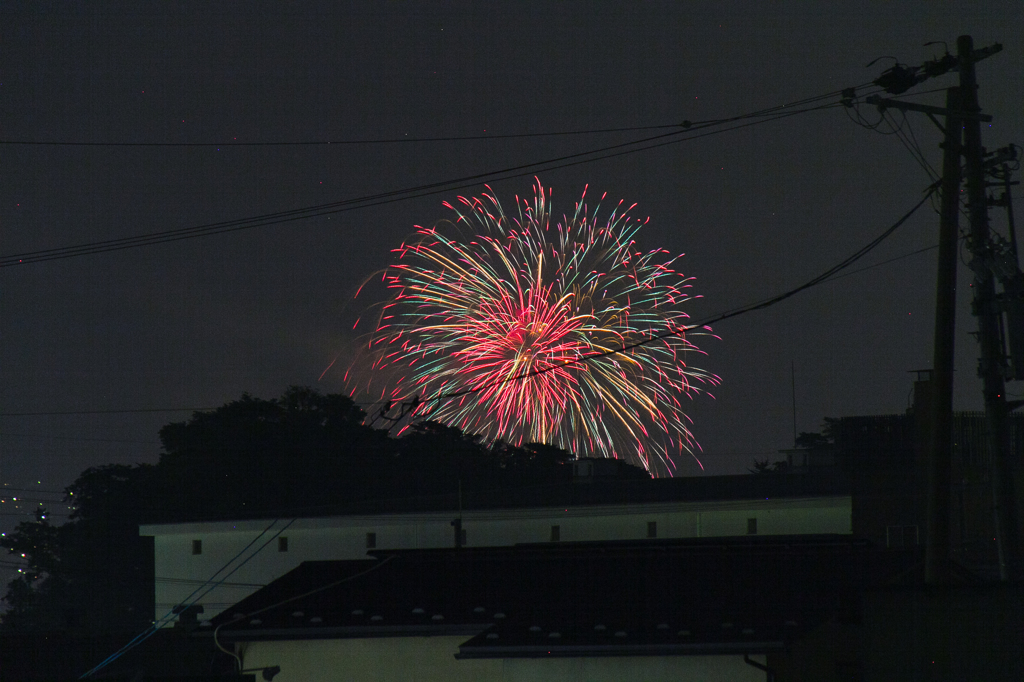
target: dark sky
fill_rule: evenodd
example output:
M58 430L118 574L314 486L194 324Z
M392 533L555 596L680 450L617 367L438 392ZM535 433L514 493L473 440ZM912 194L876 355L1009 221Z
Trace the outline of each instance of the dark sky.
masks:
M0 20L0 139L11 141L126 142L259 142L409 138L569 131L668 124L728 117L869 82L892 64L884 55L919 64L964 32L980 46L1001 41L1004 52L978 65L981 104L996 120L982 132L988 147L1024 142L1024 55L1020 38L1024 4L1007 2L546 3L221 2L139 3L5 3ZM448 217L441 201L483 190L483 185L341 214L201 239L7 268L0 271L0 483L59 490L89 465L156 461L160 425L190 416L180 413L19 416L10 413L211 407L249 393L270 399L294 383L339 392L341 373L319 374L350 343L351 297L359 282L383 266L413 226ZM895 137L859 127L840 109L828 110L543 174L558 211L568 211L583 189L638 203L634 215L651 217L640 246L686 253L679 266L704 297L690 311L698 319L784 291L819 273L865 244L917 203L930 179ZM0 256L153 232L320 204L509 167L635 139L650 132L401 144L262 147L88 147L1 145ZM931 251L826 284L775 307L716 325L721 340L703 339L707 368L723 378L715 399L697 398L691 412L708 474L735 473L792 442L790 366L795 365L798 430L817 430L824 416L903 412L907 407L913 369L931 366L935 251ZM981 408L965 267L960 270L956 408ZM875 263L935 244L938 219L928 206L858 266ZM914 114L907 122L930 164L940 167L939 135L928 119ZM530 191L531 177L491 183L506 203ZM950 75L918 86L916 92L946 88L956 80ZM942 105L941 91L913 99ZM700 473L685 458L680 473Z

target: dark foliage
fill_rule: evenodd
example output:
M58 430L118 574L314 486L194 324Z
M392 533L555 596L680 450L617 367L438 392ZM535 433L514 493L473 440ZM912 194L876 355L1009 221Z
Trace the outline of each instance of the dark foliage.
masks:
M838 425L838 420L825 418L821 432L800 432L795 441L795 449L800 450L807 450L820 451L833 449L835 442L835 430ZM773 461L766 457L763 461L755 459L749 472L755 474L761 474L784 473L790 470L789 462L785 460Z
M278 399L264 400L246 395L209 413L196 413L186 422L167 424L160 432L163 449L158 465L110 465L86 469L66 491L66 501L75 505L70 521L53 527L46 518L20 524L0 545L27 559L26 572L7 586L7 610L0 628L10 631L63 630L90 632L145 625L152 608L152 540L138 534L139 524L241 518L330 514L373 508L380 510L415 507L414 501L456 496L460 489L477 492L554 480L568 475L569 453L540 443L517 448L502 442L490 443L435 422L415 423L399 439L364 424L364 412L345 395L323 395L310 388L292 387Z
M767 458L760 460L755 459L753 465L753 469L748 469L751 473L760 475L765 474L785 473L789 468L789 463L783 460L772 462Z
M797 449L818 449L828 447L832 445L832 440L826 435L815 432L801 432L797 438L795 444Z

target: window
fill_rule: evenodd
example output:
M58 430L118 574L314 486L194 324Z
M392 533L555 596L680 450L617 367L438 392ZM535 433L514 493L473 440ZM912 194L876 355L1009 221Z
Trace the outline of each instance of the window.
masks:
M747 534L750 535L757 534L757 518L747 518Z
M202 539L194 539L192 542L192 555L202 555Z
M900 549L913 547L919 545L919 531L917 525L912 525L898 526L888 526L886 530L886 543L888 548Z
M647 524L647 538L657 538L657 521L649 521Z
M550 542L556 542L560 541L560 525L552 525L550 531Z
M288 537L284 536L278 536L278 552L288 552Z
M377 537L375 532L367 532L366 535L366 540L365 545L367 549L372 549L376 547L377 543Z

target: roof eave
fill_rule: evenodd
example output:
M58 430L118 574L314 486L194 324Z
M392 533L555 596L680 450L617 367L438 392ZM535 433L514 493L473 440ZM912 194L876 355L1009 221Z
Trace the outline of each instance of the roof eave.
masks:
M456 636L475 637L491 626L491 624L452 624L351 626L297 627L281 628L264 628L249 630L234 630L222 629L216 634L219 641L247 642L254 641L332 639L357 639L391 637ZM200 636L213 636L213 628L196 632Z
M757 641L755 642L713 642L658 644L563 645L483 646L461 647L455 658L460 659L583 657L610 656L671 656L760 654L781 651L785 646L783 641Z

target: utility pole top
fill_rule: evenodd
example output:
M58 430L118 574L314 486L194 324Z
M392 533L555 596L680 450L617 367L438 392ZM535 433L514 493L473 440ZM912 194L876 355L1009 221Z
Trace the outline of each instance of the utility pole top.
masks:
M969 35L963 35L958 37L957 42L958 53L957 57L960 62L961 69L964 67L964 60L975 63L1000 52L1003 47L1001 43L995 43L990 46L976 50L973 49L973 38Z

